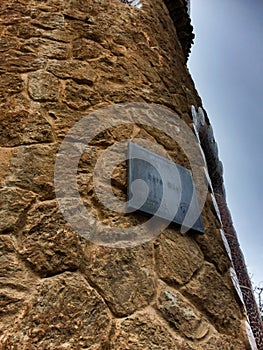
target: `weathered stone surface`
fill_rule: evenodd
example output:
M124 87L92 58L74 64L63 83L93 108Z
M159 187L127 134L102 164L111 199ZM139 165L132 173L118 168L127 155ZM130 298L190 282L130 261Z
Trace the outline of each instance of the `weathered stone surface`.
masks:
M99 44L91 40L90 40L83 38L78 38L73 41L73 46L72 53L74 58L82 60L86 60L93 59L97 58L107 51Z
M223 332L231 334L238 335L240 331L240 320L242 317L242 309L235 299L234 295L235 291L231 281L230 276L227 275L223 277L218 273L213 265L206 262L196 275L182 290L188 295L189 295L196 304L201 305L208 315L215 323L216 328Z
M212 232L215 231L217 231L222 228L222 225L215 211L213 202L211 198L210 194L208 194L206 203L205 203L203 211L206 214L202 216L204 222L204 226L209 230Z
M58 96L60 88L60 84L59 79L54 76L51 74L43 70L42 70L29 74L28 89L29 95L31 96L33 100L40 101L56 101L58 98Z
M220 232L219 230L215 230L207 229L205 235L200 235L196 237L196 241L197 241L206 259L214 264L220 273L224 273L231 267L231 262L229 258L225 253L224 243L223 243Z
M1 54L0 61L0 73L11 72L17 72L21 73L33 71L40 69L44 67L45 62L44 58L40 57L37 55L33 53L27 53L15 51L15 47L14 49L7 52L3 54Z
M166 324L160 320L153 310L149 309L147 313L145 312L138 313L130 317L117 321L114 331L111 337L110 349L141 350L157 350L161 349L165 350L176 349L181 350L186 349L180 338L170 332Z
M4 102L8 96L18 93L23 90L24 84L22 79L20 75L11 73L12 74L1 74L0 77L0 99L1 103L4 99Z
M40 56L40 57L56 59L61 60L67 59L69 55L69 44L51 40L47 39L36 38L32 38L28 40L27 41L25 45L24 45L22 49L26 52L31 52Z
M34 284L34 277L21 262L17 255L16 248L15 250L16 243L15 239L5 235L0 235L0 248L1 252L0 259L0 332L0 339L2 334L7 330L10 329L10 325L14 324L18 317L18 315L25 311L30 299L29 294L30 289Z
M31 209L28 213L26 222L24 226L23 232L20 237L19 244L19 252L22 258L30 265L34 272L35 272L41 276L51 276L68 270L73 271L77 270L83 261L82 254L82 250L80 245L79 238L66 223L58 209L56 201L46 203L41 203Z
M69 78L75 80L77 83L82 84L93 85L96 75L90 65L84 62L74 61L70 61L72 62L64 62L61 66L61 63L57 62L53 62L48 65L47 70L52 73L56 76L63 79Z
M57 140L62 141L66 135L66 134L74 124L87 114L87 112L83 111L72 112L72 109L64 103L58 101L55 102L46 102L42 103L43 108L43 112L46 118L52 126L52 130Z
M108 341L108 337L111 325L111 317L107 307L100 295L92 288L89 285L82 276L76 273L65 273L61 275L46 279L39 283L30 306L25 312L21 319L16 322L16 332L9 332L2 343L5 348L14 350L23 349L41 350L48 349L101 349L106 348Z
M57 149L57 145L42 145L22 146L15 149L9 162L9 169L5 181L7 185L12 187L17 186L23 189L37 193L41 199L51 199L55 197L53 180L54 176L54 160Z
M42 11L40 12L39 12L32 22L34 26L40 27L44 29L52 29L52 30L56 29L63 28L65 24L65 20L63 14L59 13L46 12Z
M165 285L161 283L159 294L158 292L157 308L161 312L163 316L179 333L192 340L199 340L205 337L209 333L211 326L209 323L193 305L177 291L173 289L169 288Z
M28 210L35 200L35 196L32 192L26 191L16 187L4 187L0 189L0 233L16 232L18 228L22 225L25 216Z
M47 121L41 114L40 112L30 113L25 110L21 110L17 112L9 112L3 111L0 115L0 147L9 147L29 144L40 143L45 143L53 141L51 125Z
M78 84L72 81L68 81L66 84L63 101L71 108L77 110L84 110L92 105L94 105L99 102L100 98L100 96L98 92L97 92L92 88L84 85Z
M1 35L0 40L0 53L5 52L18 46L19 44L19 40L16 38L11 36L5 35Z
M6 33L10 38L15 37L19 39L28 39L32 37L38 37L42 35L42 30L32 25L31 20L31 18L27 17L23 18L20 18L15 21L14 25L9 25L7 28ZM21 41L18 42L21 43Z
M203 255L198 245L192 238L187 236L183 236L175 231L167 230L167 234L161 236L156 243L156 252L157 266L160 278L169 283L174 283L182 285L188 282L196 271L200 268L203 263Z
M131 314L136 310L146 306L152 301L155 293L155 287L152 268L153 258L153 251L150 244L138 248L130 249L118 249L94 246L88 246L86 250L86 262L85 273L88 279L100 292L115 315L120 317Z

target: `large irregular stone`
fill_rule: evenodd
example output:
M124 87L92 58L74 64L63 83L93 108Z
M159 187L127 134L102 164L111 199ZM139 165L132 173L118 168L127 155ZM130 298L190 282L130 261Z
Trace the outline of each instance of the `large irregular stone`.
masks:
M85 85L75 83L74 81L67 81L66 85L63 98L63 102L65 102L67 106L68 106L73 109L78 110L84 110L88 108L90 106L94 105L100 101L100 94L90 87Z
M4 187L0 189L0 233L17 232L22 225L23 227L24 217L32 204L35 200L35 196L32 192L26 191L16 187Z
M168 325L161 321L154 311L150 308L145 312L141 312L129 317L116 321L114 332L111 337L110 349L115 350L121 349L130 350L169 350L173 349L184 350L184 349L191 350L191 348L186 348L184 344L177 335L169 331Z
M13 151L11 159L9 163L9 170L6 176L6 184L13 187L15 186L37 193L41 199L51 199L55 197L53 180L54 178L54 172L55 156L57 149L56 145L42 144L44 145L34 145L18 147Z
M105 303L98 293L91 287L82 276L76 273L64 273L64 274L40 281L30 306L26 311L22 319L17 320L15 330L12 327L7 334L3 343L6 349L12 349L16 350L21 349L43 350L50 349L71 349L75 350L82 349L107 349L108 337L111 326L111 315Z
M8 74L5 73L0 75L0 102L5 102L8 97L12 95L16 94L22 91L24 86L23 80L19 74L12 73Z
M78 61L73 61L69 62L65 61L62 65L61 62L53 62L48 65L47 70L56 76L63 79L72 79L81 84L93 85L91 84L93 84L96 77L95 73L89 64L84 62Z
M15 47L17 48L20 44L20 42L16 37L5 35L1 35L0 40L0 52L2 53L14 48Z
M33 100L40 101L56 101L58 98L59 93L60 89L60 83L58 78L57 78L53 75L43 70L39 70L39 71L31 73L30 73L29 77L28 86L28 91L30 96Z
M107 53L107 51L99 44L91 40L83 38L78 38L73 41L73 46L72 53L74 58L83 60L86 59L86 60L91 59L97 58L103 54Z
M193 279L186 285L182 289L185 294L193 300L195 305L202 305L202 308L210 319L214 323L216 328L224 333L238 335L240 331L240 329L243 310L236 300L235 295L235 290L229 275L227 274L223 277L218 273L214 265L206 262Z
M25 110L21 110L17 112L5 112L0 114L0 132L1 136L0 141L0 146L5 147L10 147L29 144L38 143L43 143L52 142L53 138L52 135L51 126L43 116L38 111L29 113L29 112Z
M204 235L200 235L196 237L196 239L206 259L211 262L216 266L220 273L224 273L231 267L231 262L228 256L227 256L223 241L222 240L221 235L219 230L215 230L207 229Z
M23 50L27 52L31 52L38 55L39 56L45 58L49 58L61 60L67 59L69 55L69 44L61 42L48 39L36 38L32 38L28 40L27 40L26 44L22 47Z
M120 317L130 314L139 309L148 305L153 299L155 292L155 286L153 276L153 253L150 243L136 248L130 249L110 248L92 245L88 245L86 251L86 260L85 273L88 279L99 291L104 298L114 314Z
M166 229L167 233L162 235L156 242L156 255L158 272L161 279L167 282L182 285L188 282L196 271L200 268L204 261L203 255L198 245L191 237L186 235L184 236L174 230L170 230Z
M33 208L28 213L25 227L20 235L19 252L22 258L31 266L32 270L41 276L51 276L68 270L73 271L77 270L83 261L83 255L78 236L72 230L67 224L58 209L56 201L52 202L43 202Z
M21 262L17 255L16 248L15 250L16 243L15 239L5 235L0 235L0 252L1 250L0 259L0 339L3 332L10 329L10 326L21 316L28 306L30 298L30 291L35 282L34 283L35 278Z
M43 68L45 64L45 59L41 57L34 53L31 53L19 52L14 49L9 51L2 54L1 53L0 62L0 73L10 72L21 73L29 72L37 70Z
M203 338L207 335L211 328L209 323L201 314L187 299L183 297L181 293L162 284L159 293L157 303L157 307L163 316L179 333L192 340L199 340Z
M48 119L51 125L55 136L58 141L62 141L67 133L73 125L83 117L87 115L87 112L83 112L79 111L76 113L72 113L72 109L70 108L64 103L58 101L56 102L46 102L42 104L45 115Z
M38 27L45 29L49 29L51 30L64 28L65 23L65 19L62 13L55 13L43 11L38 11L40 12L36 15L35 13L34 19L32 22L32 24ZM49 9L50 11L50 6Z

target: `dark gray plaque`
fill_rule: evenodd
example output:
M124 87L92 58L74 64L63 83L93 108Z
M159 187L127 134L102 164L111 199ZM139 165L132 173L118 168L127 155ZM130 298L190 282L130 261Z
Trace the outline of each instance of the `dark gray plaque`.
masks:
M188 169L170 161L169 160L151 152L144 148L130 142L128 152L128 209L133 210L138 210L170 221L201 233L204 233L204 228L196 195L196 193L191 173Z

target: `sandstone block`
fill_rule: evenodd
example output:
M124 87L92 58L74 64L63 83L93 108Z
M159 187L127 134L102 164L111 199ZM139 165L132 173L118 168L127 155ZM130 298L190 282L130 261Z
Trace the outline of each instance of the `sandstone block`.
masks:
M160 278L169 283L174 283L182 285L188 282L192 277L195 271L199 269L203 263L203 255L198 245L192 238L187 236L183 236L179 233L172 231L166 230L167 234L163 235L157 240L156 245L156 253L157 265L158 271Z
M73 81L69 81L66 83L66 87L64 92L63 101L71 108L77 110L84 110L89 107L89 106L94 105L99 102L100 98L99 97L99 93L95 92L93 88L83 85L78 84Z
M224 243L223 243L220 232L219 230L215 230L207 229L204 235L200 235L196 237L196 239L203 253L207 260L213 263L221 273L225 273L229 268L231 265L230 259L229 258L225 253Z
M35 26L40 27L44 29L49 29L53 30L56 29L63 28L65 24L65 22L63 14L59 13L55 13L49 12L39 11L39 12L32 22Z
M96 75L90 65L84 62L76 61L66 62L62 61L64 62L53 62L49 64L47 70L56 76L63 79L72 79L81 84L93 85Z
M22 223L25 214L35 200L35 196L32 192L26 191L16 187L4 187L0 189L0 233L16 232L19 228Z
M146 306L150 303L155 293L155 289L151 262L153 258L153 253L149 244L135 249L118 249L95 246L88 246L85 253L87 262L85 273L88 279L100 292L115 315L121 317L133 313L134 311Z
M51 126L41 114L40 112L31 113L25 110L21 110L17 112L9 112L3 111L0 115L0 132L1 136L0 141L0 146L5 147L10 147L24 145L28 144L41 143L52 142L53 138L52 135Z
M212 333L210 337L205 341L200 343L199 345L191 343L191 349L196 350L220 350L218 349L227 350L245 350L249 349L243 341L238 339L237 338L224 335L214 332L216 333Z
M211 264L206 262L196 275L182 290L191 298L205 310L207 314L215 324L216 328L223 332L228 332L237 335L240 331L240 319L242 319L242 311L241 307L237 302L235 298L235 291L229 276L222 277L216 270L216 268Z
M110 349L115 350L121 349L130 350L168 350L175 349L182 350L184 349L191 350L191 348L186 348L179 338L169 332L167 325L159 320L157 315L149 309L149 313L143 312L137 314L117 321L113 334L111 338Z
M23 146L16 148L13 152L12 157L9 163L9 170L6 176L6 184L12 187L16 186L21 188L38 194L40 199L51 199L55 197L53 180L54 176L54 170L55 156L57 149L57 145L43 145L35 145Z
M23 45L22 50L26 52L31 52L38 55L39 57L56 59L61 60L66 59L70 56L69 55L70 48L68 43L61 42L48 39L36 38L31 38L26 41L27 42Z
M6 98L14 94L18 93L22 91L24 86L22 78L18 74L12 73L10 74L1 74L0 77L0 101L5 101Z
M1 146L0 151L0 181L1 187L4 183L5 179L5 177L8 173L10 164L14 151L13 149L7 147L3 148Z
M16 324L15 331L8 332L3 345L8 349L30 349L34 350L55 349L103 349L108 341L108 337L111 325L111 318L109 310L101 297L86 281L82 276L76 273L64 273L64 274L40 281L30 306L23 317Z
M5 72L10 72L21 73L33 71L40 69L44 67L45 62L44 58L40 57L37 55L33 53L27 53L15 51L15 47L11 50L1 55L0 60L0 73Z
M207 335L211 328L209 323L195 308L187 299L182 296L182 294L175 290L173 290L162 284L161 287L158 298L157 303L157 307L163 316L179 333L192 340L199 340L203 338Z
M29 77L28 86L28 91L30 96L33 100L40 101L56 101L58 98L58 96L60 88L60 84L59 79L54 76L51 74L43 70L41 70L36 72L30 73Z
M31 24L31 18L20 18L20 19L16 21L15 25L7 27L7 34L11 37L16 37L19 39L29 39L33 37L38 37L42 34L42 30Z
M55 201L53 202L41 203L28 212L26 223L22 232L19 247L19 251L23 259L31 266L32 270L41 276L51 276L68 270L71 271L78 269L82 262L83 256L78 236L71 229L66 223L58 209Z
M5 235L0 235L0 248L1 252L0 259L0 312L1 316L0 321L0 345L2 345L1 340L1 334L5 331L10 330L11 325L13 325L17 319L25 310L28 305L29 298L28 297L30 290L34 284L34 280L33 276L25 267L21 261L17 256L17 253L15 248L16 244L15 239Z
M20 42L16 37L5 35L1 35L0 40L0 53L5 52L11 49L17 48L19 46Z
M78 38L73 41L73 45L72 52L73 56L75 59L86 60L98 58L98 57L107 52L99 43L94 42L94 41L83 38Z

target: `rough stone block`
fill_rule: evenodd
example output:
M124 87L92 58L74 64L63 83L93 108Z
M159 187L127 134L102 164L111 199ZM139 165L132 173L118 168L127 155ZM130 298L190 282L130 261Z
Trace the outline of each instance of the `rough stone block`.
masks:
M94 42L94 41L83 38L78 38L73 41L73 45L72 52L74 58L81 60L86 60L93 59L97 58L103 54L107 53L107 51L98 43Z
M160 345L162 350L180 349L181 350L185 349L190 350L192 349L184 347L180 338L175 334L171 334L168 329L167 324L166 324L160 320L153 310L149 309L146 312L142 312L127 318L117 321L114 331L111 338L110 349L115 350L121 349L130 350L160 350Z
M24 86L23 80L19 74L11 73L9 74L1 74L0 77L0 100L1 102L6 100L6 98L14 94L16 94L22 91Z
M41 203L28 212L26 223L20 235L19 251L21 256L31 267L33 271L41 276L51 276L68 270L73 271L77 270L83 261L83 255L78 236L72 230L66 223L57 207L56 201L53 202Z
M26 191L16 187L4 187L0 189L0 233L16 232L21 225L25 214L35 200L35 196L32 192Z
M1 334L5 331L10 330L10 325L14 325L17 319L25 310L28 305L28 296L32 287L33 287L35 282L33 274L31 274L17 256L16 246L16 242L14 238L7 235L0 235L0 249L1 253L0 258L0 331L0 345L2 345L1 340Z
M26 42L21 49L26 52L31 52L38 55L39 57L56 59L59 60L63 60L68 58L69 57L70 47L68 43L51 40L49 39L31 38L26 41Z
M13 49L1 55L0 60L0 73L10 72L21 73L34 71L43 68L45 64L45 59L33 53L27 53L15 51L15 49Z
M47 121L41 114L40 112L36 111L35 113L24 110L20 110L16 112L9 112L3 111L0 115L0 132L1 136L0 141L0 147L10 147L31 144L52 142L53 140L51 125Z
M197 241L206 259L214 264L217 268L220 273L225 273L229 269L231 265L231 261L229 257L225 253L224 244L221 237L220 230L207 229L205 235L200 235L196 237L196 241Z
M41 70L36 72L30 73L29 77L28 86L28 91L30 96L33 100L40 101L56 101L58 98L60 87L60 80L51 74L43 70Z
M70 108L77 110L84 110L91 106L92 105L94 105L99 102L100 98L100 94L90 87L83 85L78 84L73 81L67 81L64 93L63 100Z
M156 243L156 253L157 265L158 271L160 278L169 283L173 283L182 285L188 282L192 277L195 272L200 268L203 263L203 255L200 249L195 241L190 237L186 236L182 236L181 234L171 230L170 231L166 230L167 234L161 236Z
M81 84L93 85L94 81L96 77L96 74L88 63L77 61L72 61L70 62L53 62L48 65L47 70L52 73L56 76L63 79L72 79Z
M18 349L17 346L21 349L92 349L102 349L106 347L111 326L111 318L109 310L101 297L87 282L80 274L67 272L67 273L40 281L37 288L33 293L32 300L29 307L24 314L16 323L15 331L7 334L2 344L8 349Z
M95 246L89 246L86 250L86 258L87 264L85 269L85 273L88 279L100 292L115 315L121 317L128 315L139 309L148 305L152 300L155 293L155 289L152 266L153 252L150 244L132 249L118 249Z
M182 290L197 304L202 306L206 313L215 324L216 328L223 333L227 331L233 335L238 335L240 331L240 318L241 320L243 311L241 307L237 302L234 295L235 291L229 276L223 277L217 272L215 267L211 264L206 262L196 275Z
M193 305L177 291L170 288L162 284L159 293L157 303L157 307L163 316L179 333L192 340L201 340L208 334L211 329L211 325L209 323Z
M43 144L41 145L33 145L17 147L13 152L12 157L9 162L9 170L6 176L6 184L12 187L16 186L21 188L38 194L40 199L52 199L55 197L53 180L54 176L54 170L55 156L57 149L57 145L49 144Z

